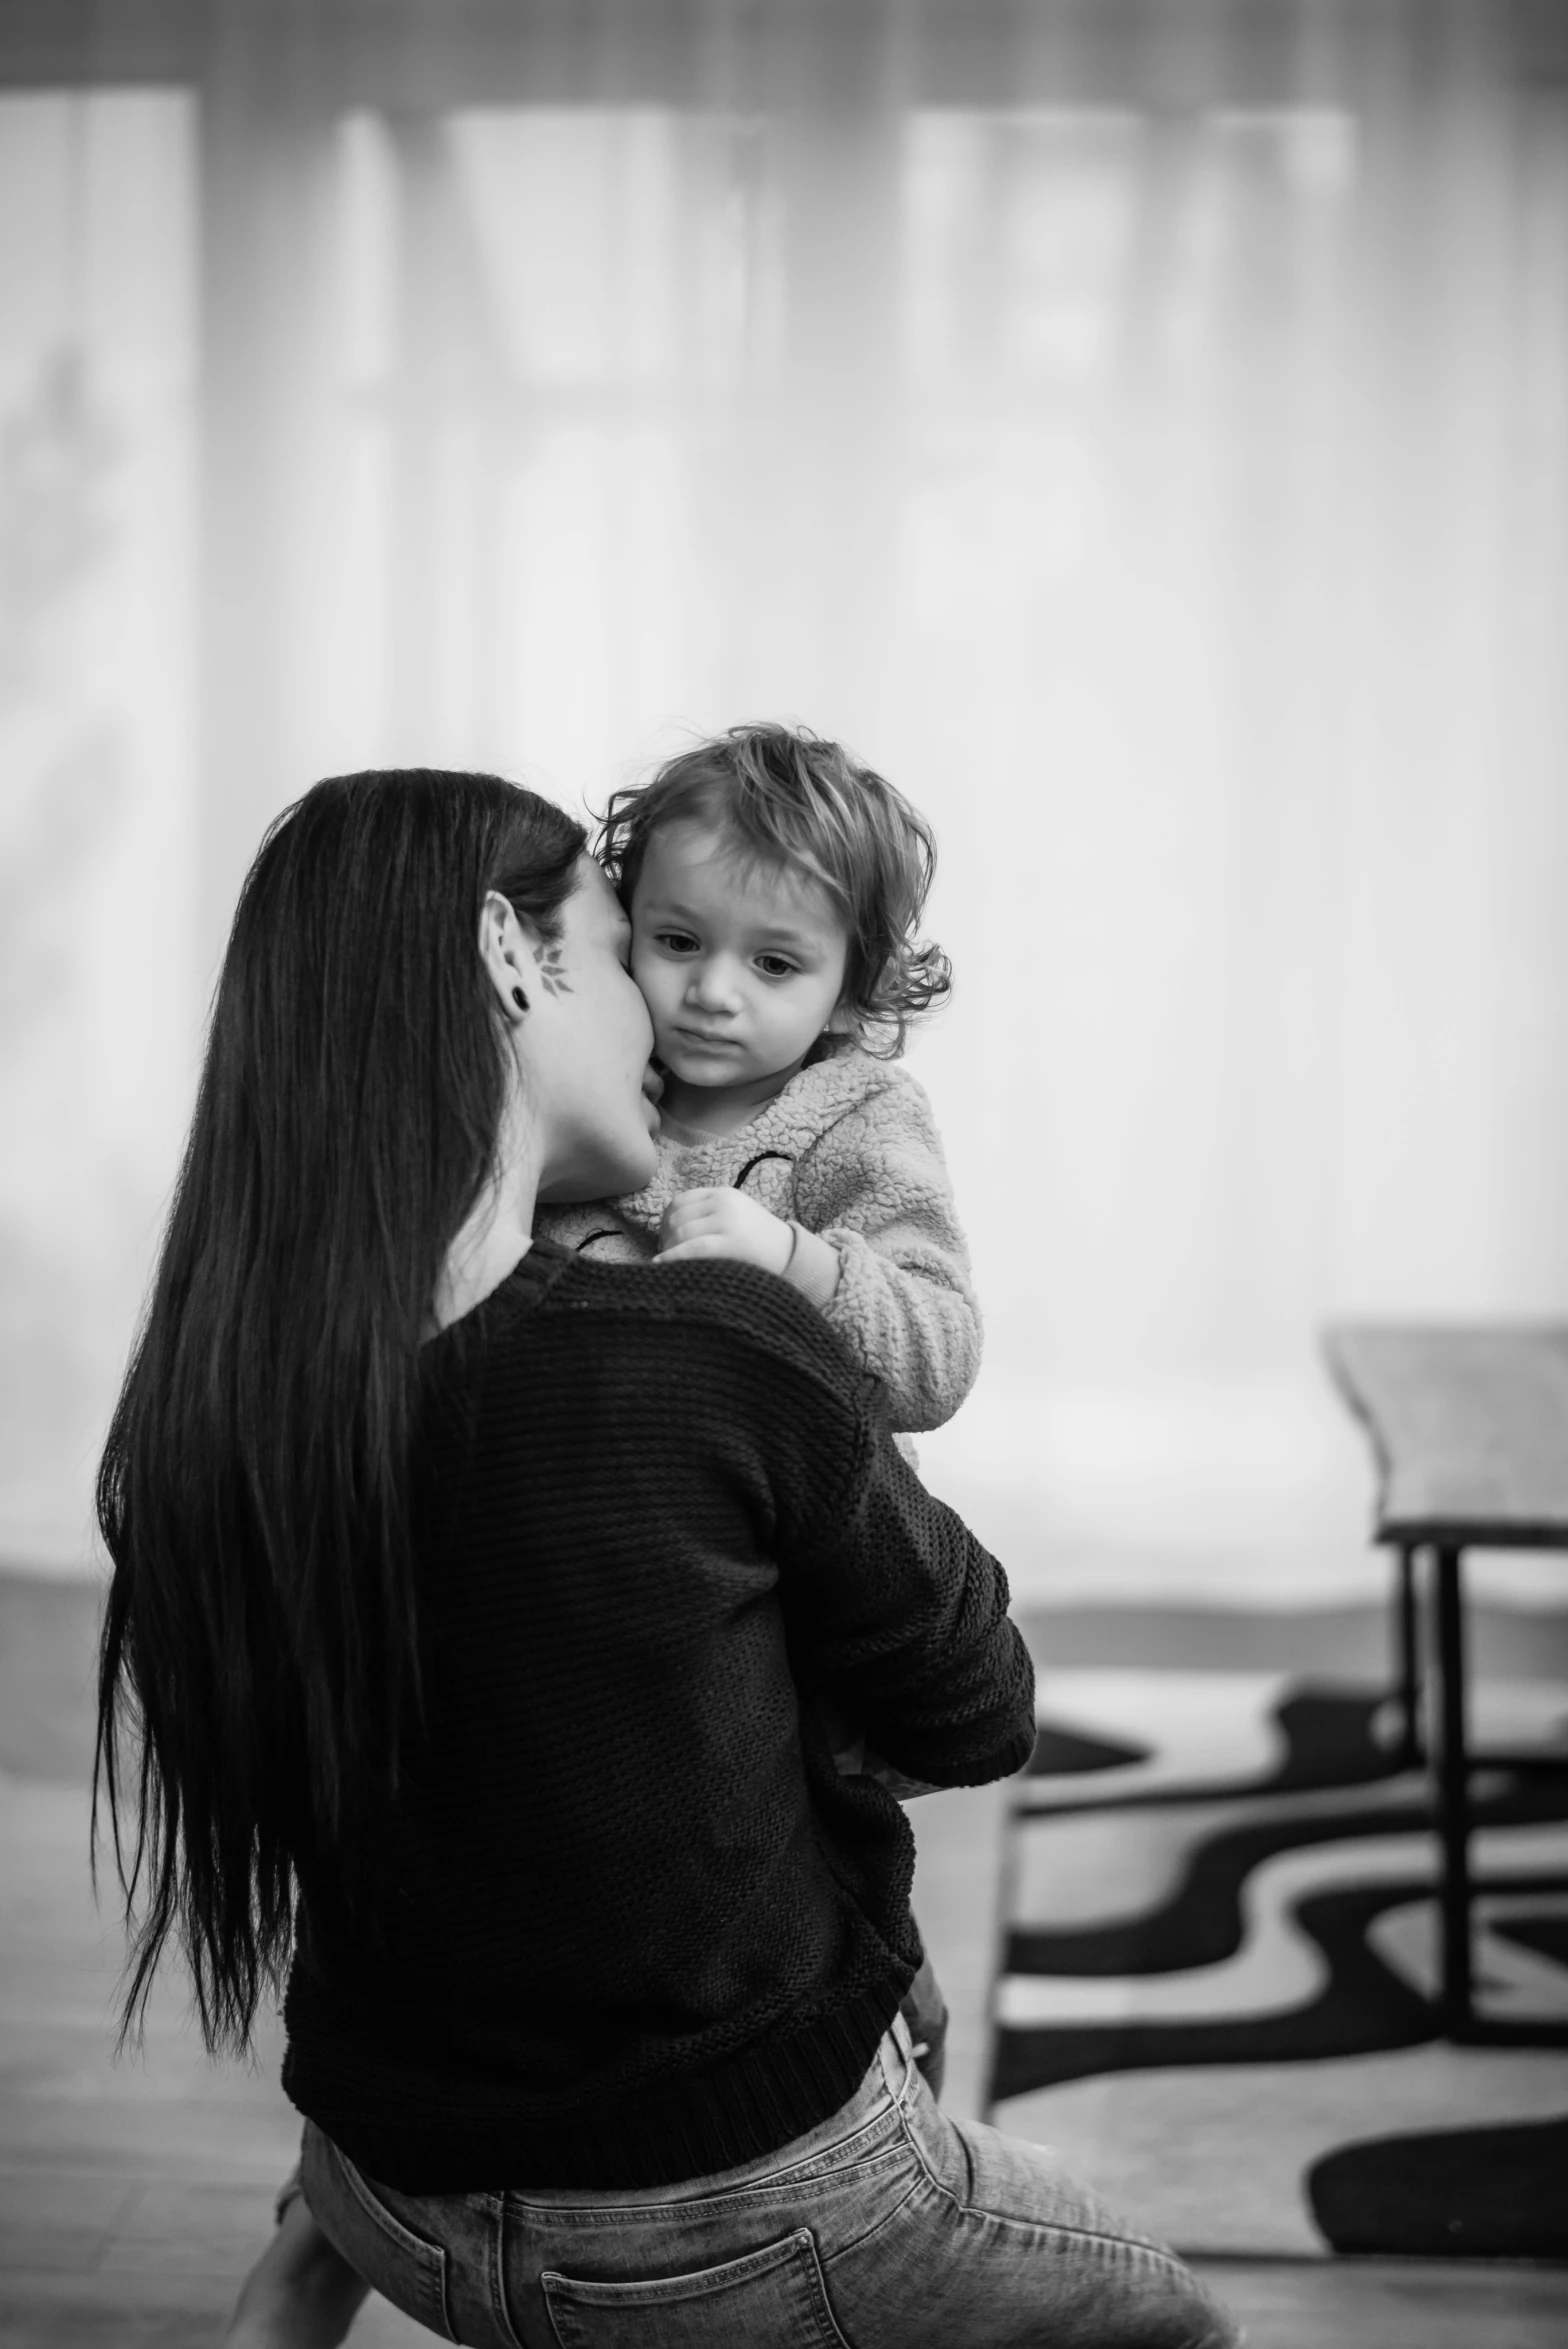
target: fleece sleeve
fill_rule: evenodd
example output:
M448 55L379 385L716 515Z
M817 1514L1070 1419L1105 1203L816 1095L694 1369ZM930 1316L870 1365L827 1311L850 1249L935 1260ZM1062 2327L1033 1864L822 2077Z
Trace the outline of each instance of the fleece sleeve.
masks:
M823 1308L831 1326L887 1391L893 1428L916 1432L940 1426L956 1412L979 1374L981 1319L969 1278L969 1261L930 1104L921 1086L902 1072L897 1083L867 1096L823 1134L802 1157L796 1169L795 1212L803 1225L837 1250L838 1279Z

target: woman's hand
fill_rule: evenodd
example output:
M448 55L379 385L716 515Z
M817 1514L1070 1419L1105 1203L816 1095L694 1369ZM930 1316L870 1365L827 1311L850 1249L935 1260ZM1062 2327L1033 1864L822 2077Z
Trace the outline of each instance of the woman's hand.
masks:
M726 1258L750 1263L782 1276L795 1249L792 1227L743 1192L715 1185L679 1193L666 1210L660 1226L660 1248L654 1262L665 1263L708 1257Z

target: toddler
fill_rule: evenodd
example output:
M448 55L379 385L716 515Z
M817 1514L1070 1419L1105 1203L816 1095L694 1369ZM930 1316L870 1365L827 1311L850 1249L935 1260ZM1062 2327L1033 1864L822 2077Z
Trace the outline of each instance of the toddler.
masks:
M909 1023L950 990L946 956L914 937L935 867L932 833L892 785L804 727L741 725L667 762L646 786L613 794L598 846L633 923L632 971L649 1005L663 1082L658 1170L645 1190L610 1201L540 1210L538 1232L603 1258L668 1263L711 1255L748 1261L783 1277L818 1307L888 1394L895 1431L931 1429L949 1419L967 1395L979 1368L980 1321L936 1127L923 1088L896 1063ZM938 2090L947 2015L927 1959L904 2005L923 2070ZM869 1753L824 1694L819 1708L841 1769L869 1771L902 1796L926 1791Z
M751 724L670 759L646 786L613 794L598 847L633 922L632 971L650 1007L663 1083L658 1171L646 1189L612 1201L541 1210L539 1232L605 1259L672 1261L727 1256L776 1272L809 1297L888 1392L894 1429L915 1432L945 1423L967 1395L979 1368L980 1322L935 1122L925 1092L897 1062L909 1024L950 990L946 956L914 938L935 865L930 828L894 787L806 729Z

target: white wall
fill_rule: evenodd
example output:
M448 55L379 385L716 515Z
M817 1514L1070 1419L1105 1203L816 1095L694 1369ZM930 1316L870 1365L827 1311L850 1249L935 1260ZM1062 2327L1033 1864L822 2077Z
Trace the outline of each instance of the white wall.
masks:
M955 957L959 994L914 1052L946 1131L991 1333L982 1390L925 1456L1034 1593L1368 1591L1366 1464L1318 1369L1315 1333L1328 1315L1568 1312L1568 987L1560 903L1568 862L1563 643L1568 633L1568 165L1561 95L1522 81L1487 10L1452 10L1413 72L1408 15L1369 28L1302 9L1303 38L1261 74L1193 46L1031 54L1000 99L946 87L905 12L869 51L794 50L774 78L717 50L704 103L466 104L424 118L305 97L270 121L231 86L200 119L177 97L8 101L0 233L0 405L12 448L63 349L80 354L111 460L70 441L39 460L115 517L50 621L48 694L5 688L6 836L33 960L8 936L0 1067L20 1135L1 1190L0 1554L69 1568L83 1553L87 1462L107 1408L175 1148L211 956L264 819L320 771L397 760L487 764L591 801L691 730L778 713L842 735L929 810L943 844L932 926ZM98 799L61 799L68 757L96 761ZM0 541L27 542L13 489Z

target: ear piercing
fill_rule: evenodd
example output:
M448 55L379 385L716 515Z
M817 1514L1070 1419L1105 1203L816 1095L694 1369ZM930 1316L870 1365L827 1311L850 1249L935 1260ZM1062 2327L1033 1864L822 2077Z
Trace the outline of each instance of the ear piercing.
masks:
M520 985L514 985L511 990L512 1000L519 1011L526 1012L530 1008L526 994Z

